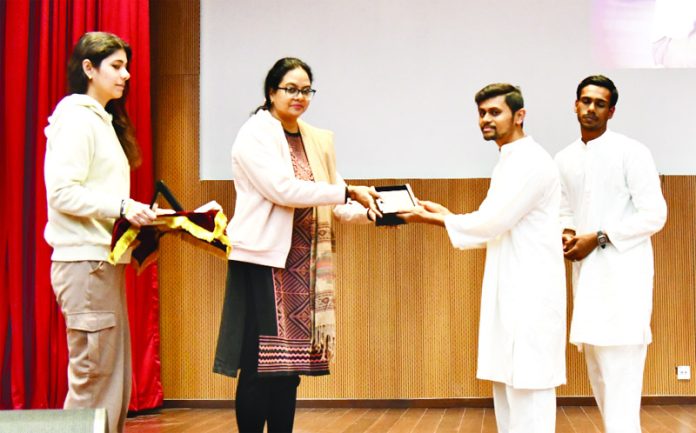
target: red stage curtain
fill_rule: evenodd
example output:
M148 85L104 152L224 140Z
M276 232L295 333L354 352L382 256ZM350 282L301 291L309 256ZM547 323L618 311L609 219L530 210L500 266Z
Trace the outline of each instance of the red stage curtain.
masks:
M128 108L143 155L143 165L132 174L132 197L148 202L153 192L153 174L150 91L149 1L145 0L11 0L0 2L0 60L0 104L2 108L0 131L2 167L0 191L0 287L0 409L23 408L60 408L67 390L67 352L64 322L50 285L50 249L42 239L46 217L46 200L43 179L43 161L46 139L42 131L53 108L66 92L66 64L73 46L84 32L97 30L113 32L128 42L134 50L129 70L132 74ZM128 301L133 349L133 393L130 410L141 410L160 406L163 400L160 378L159 341L159 307L156 266L152 266L139 277L128 271Z

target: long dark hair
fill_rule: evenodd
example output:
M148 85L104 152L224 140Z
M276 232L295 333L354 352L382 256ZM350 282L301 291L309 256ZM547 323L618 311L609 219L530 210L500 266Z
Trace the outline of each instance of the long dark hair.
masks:
M271 110L271 105L270 94L272 90L276 90L286 74L288 72L297 68L301 68L306 72L311 84L313 81L313 75L309 66L300 59L291 57L285 57L278 60L268 72L264 84L264 92L265 102L254 110L254 114L261 110Z
M70 94L76 93L85 94L88 88L89 80L83 70L82 63L84 59L88 59L96 69L100 68L102 61L118 50L124 50L130 63L131 49L129 45L116 35L105 32L88 32L83 35L77 43L68 62L68 90ZM132 169L139 166L142 160L132 123L127 113L125 106L129 88L129 81L127 79L122 98L110 100L105 108L113 117L112 123L120 143Z

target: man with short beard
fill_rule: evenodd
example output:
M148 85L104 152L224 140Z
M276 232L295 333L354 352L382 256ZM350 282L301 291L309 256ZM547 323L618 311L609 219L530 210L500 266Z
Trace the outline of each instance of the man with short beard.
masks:
M456 216L440 204L424 201L412 211L398 213L407 222L426 223L445 227L454 247L462 249L487 248L482 290L477 369L477 379L492 381L496 420L499 433L551 433L555 431L556 400L555 387L565 383L566 286L561 244L557 241L561 230L558 219L561 190L557 170L550 155L522 130L526 112L520 89L509 84L490 84L476 94L480 126L484 139L498 144L500 159L493 172L487 196L476 212Z
M666 219L666 204L661 192L660 180L650 152L643 144L608 129L607 124L614 114L619 91L608 77L598 75L585 78L577 87L575 107L582 137L557 154L555 159L561 175L563 194L561 209L564 255L573 262L574 305L569 341L583 351L593 392L603 418L605 433L640 433L640 403L647 346L652 340L650 327L653 281L653 255L650 237L662 228Z

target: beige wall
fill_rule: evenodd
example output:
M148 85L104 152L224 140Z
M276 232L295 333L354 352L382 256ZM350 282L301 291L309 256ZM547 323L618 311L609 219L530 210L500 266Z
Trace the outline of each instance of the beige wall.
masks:
M304 379L299 398L322 399L393 399L490 397L490 385L474 378L480 291L485 251L454 251L442 229L428 226L414 226L391 230L342 225L338 230L338 357L331 376ZM230 214L234 211L234 190L232 182L202 182L198 180L199 1L187 0L151 1L154 132L157 177L165 179L185 207L193 207L214 199ZM211 373L224 289L226 263L175 239L165 239L160 256L162 377L166 399L225 399L233 397L233 380ZM696 177L664 176L663 187L670 211L667 227L654 238L656 257L655 305L653 317L654 343L649 350L643 395L660 396L696 396L695 381L676 382L674 365L695 365L694 274L694 195L696 191ZM489 182L485 179L439 180L396 179L358 182L365 184L386 184L409 181L418 196L443 203L457 213L474 210L483 198ZM582 358L573 347L567 348L568 384L558 390L561 396L591 396Z

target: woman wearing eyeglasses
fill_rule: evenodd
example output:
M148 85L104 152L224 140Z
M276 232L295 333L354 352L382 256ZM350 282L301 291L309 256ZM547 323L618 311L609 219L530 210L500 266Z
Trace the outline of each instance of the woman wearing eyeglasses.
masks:
M363 186L347 186L336 171L332 132L309 126L299 118L309 107L313 94L311 68L297 58L283 58L276 62L267 74L264 87L265 102L240 129L232 148L232 165L236 194L235 212L227 230L233 247L229 257L225 299L214 366L214 372L233 377L241 370L237 383L236 400L236 418L240 432L262 432L267 422L269 432L292 432L299 375L324 375L329 373L329 362L334 354L335 337L333 249L333 220L368 224L378 213L374 200L379 196L374 189Z

